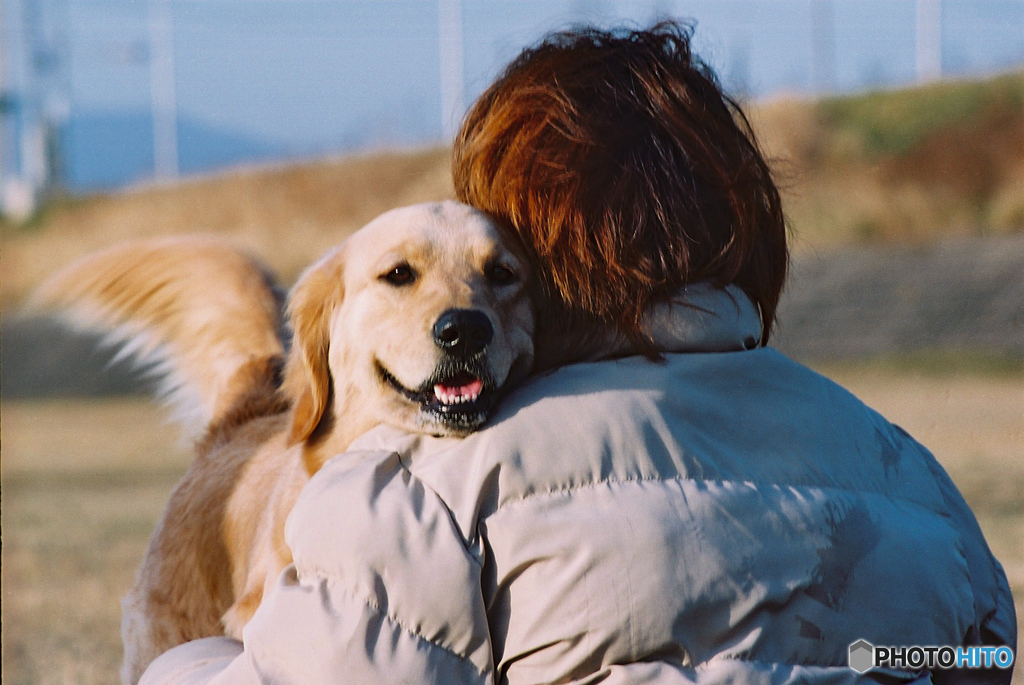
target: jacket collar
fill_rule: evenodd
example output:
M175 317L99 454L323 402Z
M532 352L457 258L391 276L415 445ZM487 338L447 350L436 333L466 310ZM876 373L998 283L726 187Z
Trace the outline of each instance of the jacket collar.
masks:
M653 344L653 350L660 353L727 352L751 349L760 345L762 327L758 308L740 288L734 285L718 288L704 281L683 286L670 301L654 305L642 320L642 330ZM557 323L543 333L535 370L544 371L573 363L590 362L637 355L645 353L635 342L612 330L590 330L585 334L573 332L571 323Z
M723 289L714 287L707 283L689 284L670 302L655 306L645 319L644 327L658 348L667 353L682 352L721 352L751 349L759 344L761 336L761 322L758 308L740 288L730 285Z
M665 353L710 352L726 352L752 349L759 344L761 336L761 323L758 309L741 289L733 285L717 288L705 282L686 285L671 301L655 305L644 318L643 328L658 351ZM639 353L634 344L615 334L602 341L594 339L593 346L576 361L589 361L635 355Z

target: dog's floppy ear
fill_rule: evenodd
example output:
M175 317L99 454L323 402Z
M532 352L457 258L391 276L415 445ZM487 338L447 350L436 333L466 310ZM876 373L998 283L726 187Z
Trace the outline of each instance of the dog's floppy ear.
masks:
M289 312L293 335L291 349L285 369L284 390L294 403L290 439L292 444L304 441L314 432L327 410L332 390L332 382L329 365L330 320L333 312L343 296L342 263L339 251L335 251L305 272L293 288L289 298Z

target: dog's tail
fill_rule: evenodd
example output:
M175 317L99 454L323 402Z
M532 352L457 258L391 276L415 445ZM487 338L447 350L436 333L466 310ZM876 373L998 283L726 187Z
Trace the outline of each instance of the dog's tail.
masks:
M75 326L103 334L109 342L121 347L118 357L129 357L153 372L161 380L160 393L168 400L187 435L196 436L218 423L268 373L276 373L285 352L282 321L283 297L269 272L249 256L224 241L206 237L172 237L125 243L85 257L49 278L29 300L30 311L59 312L63 319Z

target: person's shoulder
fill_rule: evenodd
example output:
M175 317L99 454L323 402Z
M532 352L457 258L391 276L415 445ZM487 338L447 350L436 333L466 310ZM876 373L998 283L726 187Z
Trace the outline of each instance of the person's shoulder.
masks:
M639 357L628 357L619 359L573 364L532 376L506 396L489 425L494 425L511 418L521 417L523 410L545 412L563 406L574 407L583 398L597 398L608 401L622 402L631 396L657 391L663 384L665 365Z
M484 429L457 442L420 440L413 469L446 493L479 480L480 487L497 487L496 503L602 483L699 477L733 464L737 477L746 478L745 455L734 445L738 427L745 432L747 407L758 402L769 408L773 400L757 397L749 386L754 367L763 375L772 376L752 356L779 356L744 353L693 353L666 355L660 362L634 357L572 365L532 378L507 396ZM718 450L703 449L713 441Z
M693 411L697 407L717 407L725 415L738 416L754 405L771 406L784 410L800 407L818 412L835 411L850 416L873 416L874 412L838 383L770 348L745 351L704 353L690 352L664 355L661 360L654 361L638 356L567 366L532 378L508 395L488 426L518 433L521 424L546 423L566 416L576 423L586 423L598 430L609 423L636 421L660 415L684 421L706 413Z

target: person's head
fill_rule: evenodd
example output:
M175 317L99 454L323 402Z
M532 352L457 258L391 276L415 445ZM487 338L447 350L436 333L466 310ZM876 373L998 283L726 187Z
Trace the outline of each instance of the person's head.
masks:
M454 143L453 170L457 198L492 214L512 226L539 260L550 297L581 335L614 331L632 341L642 351L654 354L641 329L644 315L653 304L671 299L685 284L701 281L740 287L760 307L764 343L772 326L788 263L785 225L778 191L740 107L721 91L712 72L690 51L690 29L671 22L640 31L609 31L587 28L553 34L518 56L470 110Z

